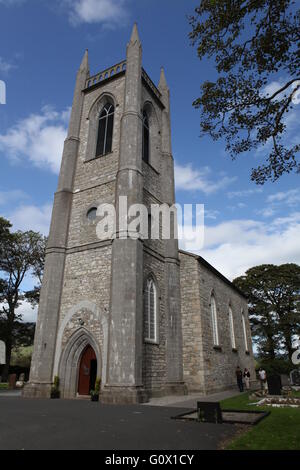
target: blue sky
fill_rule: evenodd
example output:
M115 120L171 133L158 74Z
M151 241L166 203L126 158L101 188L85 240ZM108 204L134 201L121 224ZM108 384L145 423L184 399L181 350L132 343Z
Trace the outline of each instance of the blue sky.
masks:
M173 152L176 164L177 203L205 203L205 244L203 248L192 247L231 279L253 265L268 263L300 262L300 204L299 175L284 176L276 183L268 183L261 187L250 181L250 170L265 156L265 151L244 155L234 162L226 155L224 142L214 142L208 138L200 138L199 113L192 106L193 100L198 97L201 82L208 79L214 80L216 75L213 61L198 61L195 48L191 47L188 37L190 28L187 18L198 2L190 0L54 0L50 2L43 0L0 0L0 80L5 81L7 89L7 105L0 105L0 214L10 219L16 229L33 229L48 233L53 195L56 188L63 141L66 133L69 109L72 99L75 76L85 49L89 49L91 75L125 58L126 49L133 23L137 21L143 48L143 66L156 84L159 80L160 66L164 65L167 79L171 92L172 132ZM292 113L289 124L289 136L294 139L299 135L300 103ZM270 77L270 88L276 86L275 79Z

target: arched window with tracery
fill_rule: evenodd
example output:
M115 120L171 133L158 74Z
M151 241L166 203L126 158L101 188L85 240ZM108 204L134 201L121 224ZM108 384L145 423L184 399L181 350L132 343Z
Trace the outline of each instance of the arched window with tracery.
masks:
M212 293L211 298L211 304L210 302L211 310L211 320L212 324L213 342L214 346L219 346L219 342L218 325L217 312L216 301L214 296Z
M157 343L158 341L158 335L157 312L157 288L155 283L152 277L149 277L146 284L144 295L144 340Z
M112 148L113 129L114 121L114 105L108 102L103 108L100 114L99 119L98 132L96 150L96 156L102 156L106 154L111 152Z
M142 142L143 152L142 156L143 160L147 163L149 163L150 149L150 140L149 121L148 116L145 110L143 112L143 137Z

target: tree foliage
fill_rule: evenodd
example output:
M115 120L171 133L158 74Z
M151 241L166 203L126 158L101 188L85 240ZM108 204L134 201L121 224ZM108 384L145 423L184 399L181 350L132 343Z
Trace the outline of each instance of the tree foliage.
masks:
M23 291L22 286L26 275L30 274L36 277L42 276L42 265L44 257L46 239L41 234L32 231L20 232L22 231L13 232L10 230L11 226L7 220L0 218L0 232L1 236L0 241L0 327L1 339L5 341L6 345L6 364L3 375L7 375L11 357L12 347L21 345L20 341L25 341L24 337L33 329L28 327L22 323L22 315L19 308L27 293Z
M252 170L251 178L258 184L263 184L269 179L276 181L282 174L300 170L299 156L300 146L299 140L288 143L286 138L287 124L287 115L299 101L300 93L300 11L297 7L297 2L292 0L202 0L190 20L192 28L190 35L192 42L197 48L199 58L214 57L219 77L216 82L206 81L201 85L201 96L192 104L201 110L201 129L203 134L208 134L214 139L225 138L227 151L233 159L244 152L263 147L266 155L265 163ZM268 93L265 87L273 82L274 90Z
M291 263L278 266L272 265L262 265L249 269L244 276L236 278L233 282L237 287L243 291L248 298L249 304L249 315L253 336L258 345L259 352L262 357L273 360L282 356L283 350L290 360L293 352L293 338L300 333L300 266Z

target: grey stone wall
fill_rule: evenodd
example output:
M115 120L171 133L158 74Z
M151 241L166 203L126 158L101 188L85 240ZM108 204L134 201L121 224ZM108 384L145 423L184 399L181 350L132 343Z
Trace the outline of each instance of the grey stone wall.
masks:
M180 272L181 294L181 310L182 320L183 342L183 360L184 380L190 390L197 390L205 392L204 375L205 364L204 363L202 334L203 336L201 317L201 304L199 282L198 261L192 256L184 255L180 252Z
M103 242L98 240L96 232L97 218L94 222L87 219L87 213L89 209L103 203L115 203L116 176L118 172L120 135L120 124L124 98L124 76L120 76L85 94L84 98L80 129L80 142L74 180L72 202L67 245L67 249L60 309L58 323L58 338L56 349L55 373L58 372L59 360L73 335L83 327L93 337L101 352L101 364L102 368L107 366L107 351L105 346L108 341L108 319L111 297L111 259L112 253L111 242ZM90 140L97 140L98 112L105 101L105 95L114 101L115 105L114 128L112 150L110 154L97 158L92 159L94 155L88 153L91 149ZM85 303L95 306L95 310L81 307ZM101 378L105 377L107 373L101 370ZM107 325L104 331L103 324Z
M144 250L144 285L149 275L153 276L155 280L158 293L158 343L156 344L148 343L144 341L143 348L143 382L146 389L152 395L159 395L165 385L166 379L166 330L165 307L165 263L157 257Z
M109 310L110 298L111 262L111 246L105 246L79 252L72 253L67 255L66 260L64 280L64 288L62 294L60 316L60 324L71 308L83 301L88 301L97 305L100 312L105 312Z
M184 376L190 390L200 390L207 393L221 390L236 386L235 368L238 364L243 370L246 366L250 371L252 380L255 380L254 363L251 340L251 334L248 316L247 300L218 275L210 269L195 256L180 252L181 270L182 317L183 333ZM212 291L214 294L217 306L217 310L219 341L219 348L214 347L213 340L210 301ZM236 351L232 350L229 321L229 305L232 309L236 344ZM245 351L245 343L242 324L242 311L244 312L245 318L249 351Z

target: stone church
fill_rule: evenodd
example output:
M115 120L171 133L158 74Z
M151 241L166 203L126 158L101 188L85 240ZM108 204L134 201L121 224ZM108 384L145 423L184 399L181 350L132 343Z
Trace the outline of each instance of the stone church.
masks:
M220 273L201 257L179 250L176 238L162 239L122 238L117 230L117 237L98 240L96 232L98 204L113 203L118 214L120 196L127 196L129 204L174 204L174 166L171 145L169 89L162 68L159 84L155 85L142 67L142 50L137 28L135 24L127 49L126 60L90 77L87 51L78 71L68 133L65 142L57 191L55 195L29 382L23 391L26 397L48 397L55 376L59 376L61 396L68 399L87 395L94 386L96 377L101 378L101 402L106 403L128 403L147 402L150 397L199 391L205 393L236 387L235 366L248 367L254 380L254 365L246 298Z

